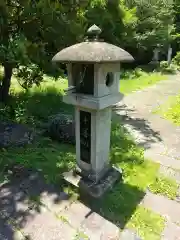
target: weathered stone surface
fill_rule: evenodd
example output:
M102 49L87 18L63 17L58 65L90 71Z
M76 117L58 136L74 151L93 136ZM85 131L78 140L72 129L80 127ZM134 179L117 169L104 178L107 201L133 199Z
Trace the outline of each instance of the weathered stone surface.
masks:
M156 195L152 193L148 192L147 193L141 203L144 206L163 216L168 220L169 220L173 222L180 223L180 204L177 202L169 199L165 197L160 195Z
M63 114L59 114L49 117L49 122L47 128L47 133L51 138L59 141L62 142L75 144L75 125L73 117L71 115Z
M176 224L171 222L167 222L166 225L166 226L162 234L162 236L161 240L179 240L180 238L180 226L176 225Z
M159 171L159 173L164 175L173 179L177 182L180 183L180 171L177 171L171 168L161 165Z
M33 141L34 137L34 135L33 131L26 126L21 124L13 123L1 123L0 126L0 147L19 146L23 146L29 144Z
M0 189L0 217L7 220L10 218L14 221L16 221L20 226L22 222L26 220L27 213L26 211L33 206L31 202L29 202L28 198L25 193L18 188L19 187L12 186L8 184L4 184Z
M68 208L71 204L71 202L68 195L66 193L62 192L59 193L61 194L53 193L49 194L48 192L43 192L40 197L40 200L41 202L44 206L45 207L52 212L56 214L60 214L61 211Z
M36 212L30 220L26 223L22 229L25 235L30 237L30 239L37 240L69 240L74 239L76 234L76 230L72 228L66 223L55 217L55 215L50 212L46 212L38 214Z
M141 240L136 234L134 231L127 229L126 229L122 231L120 236L120 240Z
M92 210L81 203L80 202L76 202L71 205L68 210L61 212L62 216L63 216L67 219L71 226L75 228L80 230L80 231L85 233L89 238L89 239L96 240L96 239L107 240L112 239L114 240L119 239L119 228L115 225L105 219L98 214L94 212L92 212Z
M166 167L173 168L179 170L180 170L180 161L166 155L159 154L154 151L152 147L151 149L147 149L144 154L145 158L153 160L155 162L159 163L164 166Z
M82 231L89 236L90 239L95 240L100 240L98 239L105 240L119 240L120 232L119 228L115 225L102 217L98 214L93 212L92 214L91 214L82 222L81 227Z
M46 184L43 178L39 173L31 171L24 170L19 168L19 173L16 167L16 173L12 167L11 169L13 174L11 183L5 183L0 186L0 215L3 219L7 219L11 218L13 220L17 227L22 227L28 222L31 217L31 211L33 208L36 213L43 213L46 209L46 211L50 210L54 213L59 213L63 209L70 204L67 194L66 194L53 186L49 184Z
M82 225L81 224L90 213L91 215L91 209L90 209L81 203L79 202L75 202L66 210L61 212L61 215L66 217L66 220L67 218L69 222L74 228L78 228Z
M58 53L53 57L53 61L58 62L80 62L93 63L98 62L96 63L107 62L120 62L133 61L133 58L129 53L122 49L114 45L104 42L97 41L95 42L84 42L76 44L64 49Z

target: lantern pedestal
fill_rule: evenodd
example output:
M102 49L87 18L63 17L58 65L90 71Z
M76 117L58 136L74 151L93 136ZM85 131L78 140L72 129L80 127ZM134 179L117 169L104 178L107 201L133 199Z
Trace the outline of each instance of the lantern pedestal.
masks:
M104 176L97 182L95 182L89 178L85 176L84 175L81 170L81 169L78 168L74 170L67 172L63 174L65 180L73 185L77 187L79 187L80 191L95 198L99 198L103 196L104 194L110 190L111 190L115 183L122 179L122 173L121 169L113 168L115 167L110 167Z

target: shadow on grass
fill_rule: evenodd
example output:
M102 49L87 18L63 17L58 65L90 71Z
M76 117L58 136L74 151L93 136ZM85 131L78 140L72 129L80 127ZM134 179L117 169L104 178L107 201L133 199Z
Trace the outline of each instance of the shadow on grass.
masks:
M159 132L153 130L147 120L144 119L139 117L132 117L128 114L130 113L134 114L134 110L129 108L125 104L121 106L116 106L112 109L115 111L116 117L115 115L116 121L122 122L120 123L125 124L126 124L127 128L128 126L130 127L130 131L134 132L137 137L139 138L138 141L138 145L143 147L146 149L150 148L152 144L160 142L162 142L162 140Z

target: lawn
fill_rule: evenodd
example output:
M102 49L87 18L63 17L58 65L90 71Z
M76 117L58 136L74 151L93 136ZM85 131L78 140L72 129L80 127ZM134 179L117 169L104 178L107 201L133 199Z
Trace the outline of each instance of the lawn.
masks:
M159 82L159 81L166 80L167 78L167 76L160 73L148 73L150 74L145 74L139 77L133 78L122 78L120 81L120 91L125 94L125 95L130 93L133 92L144 89L145 88Z
M93 209L122 228L127 227L134 228L144 240L152 240L160 239L160 235L164 227L165 222L164 218L148 209L144 208L139 205L145 194L148 187L155 193L163 194L170 198L174 197L176 189L176 184L169 184L169 179L161 177L157 178L159 168L158 164L144 159L144 150L136 145L131 137L120 123L113 119L112 123L111 140L111 148L110 155L111 161L114 165L123 169L123 182L119 182L112 191L107 194L105 198L95 202L91 201L89 204ZM63 184L62 176L62 172L67 171L75 166L75 147L70 145L61 144L44 137L40 137L32 144L25 148L18 148L0 149L0 166L1 172L0 177L0 181L9 180L9 175L4 173L5 165L13 163L19 163L25 166L40 170L43 174L47 182L59 185ZM52 79L46 78L39 88L35 86L27 92L24 91L18 86L16 81L13 81L11 91L12 97L11 102L11 106L15 109L13 119L20 123L26 123L36 128L40 129L47 121L49 116L60 112L73 113L73 107L62 103L62 96L67 85L67 81L62 79L56 82ZM143 85L141 81L135 79L135 83L128 85L123 79L120 87L124 88L123 92L126 93L134 86L134 90ZM0 116L8 119L10 116L10 109L1 107L1 112ZM149 75L147 82L152 82ZM130 83L133 80L125 80ZM163 76L158 76L159 80Z
M163 116L164 118L169 120L176 125L180 126L180 95L176 96L174 96L169 98L167 102L163 105L162 105L157 109L153 112L156 113L157 113Z

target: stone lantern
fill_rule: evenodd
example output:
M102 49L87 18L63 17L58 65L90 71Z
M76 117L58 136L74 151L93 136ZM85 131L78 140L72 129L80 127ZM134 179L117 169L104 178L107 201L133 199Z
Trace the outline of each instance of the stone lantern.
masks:
M111 107L122 99L123 95L119 91L120 66L120 62L132 61L133 57L126 51L114 45L99 40L99 34L101 33L101 29L95 25L94 25L87 30L88 37L85 41L66 48L56 54L53 58L53 62L61 62L67 64L68 74L68 87L66 94L63 98L64 103L75 105L76 160L77 162L77 168L72 175L65 175L65 178L74 178L79 179L79 187L84 189L91 195L95 197L99 197L111 187L121 176L121 171L111 166L109 162L110 141L111 123Z

